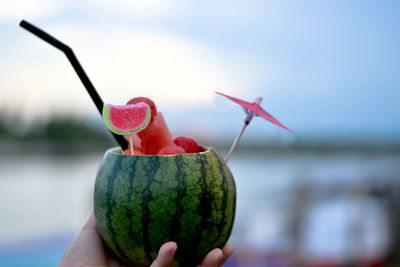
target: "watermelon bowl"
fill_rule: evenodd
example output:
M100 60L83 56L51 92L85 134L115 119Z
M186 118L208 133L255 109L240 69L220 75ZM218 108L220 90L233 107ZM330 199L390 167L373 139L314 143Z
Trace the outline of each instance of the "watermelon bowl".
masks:
M175 241L178 246L172 266L194 266L200 263L207 253L214 248L222 248L228 240L232 230L236 206L236 189L233 177L228 167L212 148L202 147L203 152L172 155L123 155L120 148L113 148L106 152L97 174L94 193L94 210L99 231L105 243L122 262L132 266L149 266L156 257L159 249L164 242Z

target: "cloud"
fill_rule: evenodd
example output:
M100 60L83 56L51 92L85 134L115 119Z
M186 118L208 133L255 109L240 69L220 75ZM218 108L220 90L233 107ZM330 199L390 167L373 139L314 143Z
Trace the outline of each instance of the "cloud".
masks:
M124 16L128 15L133 18L158 18L173 15L179 9L178 7L181 1L181 0L117 0L109 1L90 0L83 2L77 2L77 5L85 5L88 10L94 10L95 12L117 16Z
M154 19L171 18L192 20L201 20L207 23L230 23L252 21L256 19L268 17L274 15L275 4L271 3L266 4L261 0L242 1L238 0L233 0L213 1L209 0L198 2L191 2L180 0L116 0L112 1L104 0L88 0L84 1L72 0L38 0L34 1L26 0L20 0L10 1L0 0L0 21L17 21L23 18L31 20L36 20L50 18L77 18L78 13L85 17L95 16L103 18L146 19Z
M22 18L36 19L51 15L55 13L63 8L65 2L61 1L43 0L37 0L33 1L25 0L18 0L12 1L0 0L0 21L18 21Z
M224 0L220 1L206 0L202 1L187 1L182 4L181 12L180 15L189 19L200 20L206 23L213 23L224 24L254 22L254 20L263 19L272 15L276 5L270 2L267 3L261 0L250 0L246 1L236 0Z
M246 70L240 69L232 70L220 56L218 52L204 44L163 32L140 31L129 29L102 28L101 31L79 25L68 25L52 27L47 31L70 45L105 102L117 104L122 104L133 97L143 95L154 99L161 109L174 109L181 110L187 107L211 105L215 90L227 89L231 93L238 91L246 85ZM2 72L0 103L13 107L16 103L26 117L45 117L50 114L64 112L83 114L92 112L94 106L67 60L62 53L49 46L44 49L45 44L38 39L30 38L31 44L17 45L17 49L24 50L24 46L35 50L33 58L14 58Z
M105 0L89 0L85 1L71 0L37 0L33 1L27 0L20 0L10 1L0 0L0 21L7 22L13 22L18 21L24 18L31 20L36 20L50 18L56 18L62 15L70 17L78 12L82 12L85 17L93 15L103 17L109 16L117 18L122 17L129 17L138 19L157 18L161 18L174 15L179 9L181 0L128 0L130 1L122 0L107 1Z

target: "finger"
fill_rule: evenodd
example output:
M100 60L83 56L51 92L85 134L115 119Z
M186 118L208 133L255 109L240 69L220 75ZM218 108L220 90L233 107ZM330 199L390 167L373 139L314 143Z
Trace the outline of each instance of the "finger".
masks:
M215 248L209 252L203 260L200 266L203 267L213 267L220 266L223 257L223 253L221 249L217 248Z
M177 248L177 244L174 242L168 242L164 244L163 244L160 249L157 257L151 265L151 267L168 267L172 262Z
M93 212L92 212L88 220L82 229L73 242L64 254L59 266L73 266L78 263L82 265L93 265L91 266L105 264L106 260L106 256L104 252L104 248L99 232L97 231L97 227Z
M223 257L221 261L220 265L223 265L232 254L234 250L234 248L231 244L227 243L222 249L223 255Z

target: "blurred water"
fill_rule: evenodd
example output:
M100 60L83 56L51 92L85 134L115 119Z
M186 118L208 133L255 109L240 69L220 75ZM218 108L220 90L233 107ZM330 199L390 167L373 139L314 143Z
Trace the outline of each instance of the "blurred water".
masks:
M1 172L0 185L0 215L1 219L0 226L0 242L28 239L61 231L80 228L85 217L87 217L91 208L92 198L92 193L97 166L103 155L97 155L81 157L71 157L25 156L21 155L17 158L1 158L0 165Z
M289 154L267 155L235 154L231 159L229 166L236 180L237 192L237 215L231 241L236 247L281 249L288 248L290 241L286 232L286 224L289 210L288 206L291 199L294 184L306 181L327 186L334 184L349 184L361 181L387 179L400 173L400 155L382 154L369 155L353 153L354 154ZM46 257L56 261L61 257L63 249L67 246L85 221L92 207L93 186L98 165L103 157L102 153L84 156L66 157L32 156L0 157L0 263L15 254L10 249L13 243L17 251L33 240L41 241L68 234L69 238L59 238L61 244ZM46 258L39 251L35 254ZM45 243L43 250L48 248ZM27 257L33 256L26 252Z

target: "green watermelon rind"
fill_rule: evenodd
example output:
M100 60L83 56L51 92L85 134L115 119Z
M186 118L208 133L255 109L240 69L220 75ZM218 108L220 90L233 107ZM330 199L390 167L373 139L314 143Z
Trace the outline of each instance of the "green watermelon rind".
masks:
M236 205L236 189L233 176L223 160L211 149L198 153L161 156L128 156L119 154L118 149L112 149L107 151L98 172L96 179L94 197L94 209L99 231L104 241L114 254L123 261L134 266L149 266L157 255L158 250L162 244L168 241L177 241L178 247L173 266L196 266L210 250L217 247L222 248L228 240L233 227Z
M109 118L110 108L106 103L103 107L102 114L103 119L107 127L113 132L120 135L127 135L139 132L143 130L147 127L150 122L151 118L151 110L149 106L146 110L146 120L138 127L134 129L126 131L116 128L112 123Z

